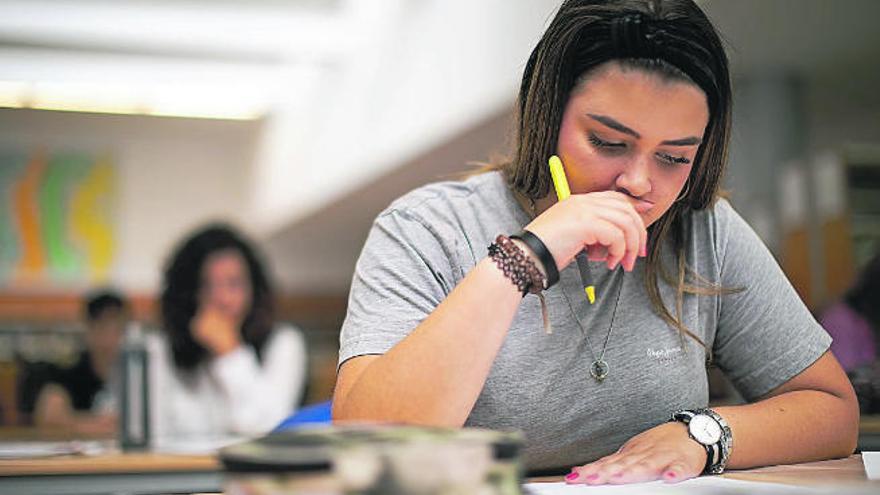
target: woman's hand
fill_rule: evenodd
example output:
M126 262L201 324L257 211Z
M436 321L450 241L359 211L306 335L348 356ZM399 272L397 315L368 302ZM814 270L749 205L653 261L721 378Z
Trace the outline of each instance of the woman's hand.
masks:
M668 482L676 482L699 476L703 471L707 458L707 453L704 447L689 437L686 424L678 422L668 422L650 429L630 439L617 452L586 465L572 468L572 472L565 478L567 483L596 485L601 484L621 484L660 480Z
M238 323L215 308L209 306L199 309L191 324L191 329L194 340L203 346L216 356L222 356L234 350L241 345L241 340Z
M646 256L647 231L643 220L625 194L613 191L571 195L567 200L555 203L525 227L542 240L553 255L560 270L569 264L580 251L587 249L591 261L606 261L610 270L621 263L626 271L632 270L638 256Z

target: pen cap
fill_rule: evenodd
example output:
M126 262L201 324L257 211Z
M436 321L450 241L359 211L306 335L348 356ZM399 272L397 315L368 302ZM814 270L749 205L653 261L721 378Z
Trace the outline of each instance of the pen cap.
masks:
M565 174L564 167L558 156L554 155L549 158L548 162L555 190L559 201L567 199L570 195L570 191L567 179Z

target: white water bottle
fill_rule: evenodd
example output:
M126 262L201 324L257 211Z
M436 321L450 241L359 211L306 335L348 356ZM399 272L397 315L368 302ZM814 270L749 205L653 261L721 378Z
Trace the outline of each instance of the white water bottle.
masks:
M120 445L123 451L148 449L150 440L149 395L149 357L146 347L145 336L141 327L138 322L131 322L127 327L120 356L120 374L121 390L119 416L119 433Z

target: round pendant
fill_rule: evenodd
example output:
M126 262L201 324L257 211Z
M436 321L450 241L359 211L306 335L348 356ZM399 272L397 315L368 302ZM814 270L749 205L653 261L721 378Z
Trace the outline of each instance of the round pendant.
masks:
M590 368L590 373L593 378L601 382L607 375L609 371L609 367L607 363L603 360L600 359L593 362Z

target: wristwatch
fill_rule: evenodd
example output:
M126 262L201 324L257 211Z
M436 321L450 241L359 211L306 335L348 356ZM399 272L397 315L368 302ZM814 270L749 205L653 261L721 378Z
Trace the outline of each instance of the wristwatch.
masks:
M722 474L728 461L732 444L732 434L729 426L724 419L713 410L706 408L689 410L685 409L677 411L672 415L670 421L678 421L687 425L689 437L699 443L706 449L707 457L703 472L705 474Z

